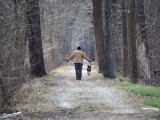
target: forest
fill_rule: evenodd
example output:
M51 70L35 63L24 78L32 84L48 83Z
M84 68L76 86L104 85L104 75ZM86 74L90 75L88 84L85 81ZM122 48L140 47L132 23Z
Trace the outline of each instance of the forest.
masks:
M103 74L103 77L112 79L114 80L118 75L128 79L132 83L149 85L159 87L160 85L160 16L160 0L0 0L0 112L7 106L11 106L13 96L18 93L22 86L27 82L29 82L36 78L42 77L48 74L54 69L64 64L64 58L68 57L79 45L86 55L98 64L98 72Z

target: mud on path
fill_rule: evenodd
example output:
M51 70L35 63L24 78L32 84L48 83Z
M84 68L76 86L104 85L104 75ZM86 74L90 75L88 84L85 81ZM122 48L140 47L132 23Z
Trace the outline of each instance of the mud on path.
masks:
M104 79L101 75L97 73L96 65L92 66L93 68L94 66L91 76L87 76L86 68L86 64L83 65L83 75L82 80L75 80L75 72L73 64L71 64L54 71L50 76L46 76L46 81L43 77L40 81L47 86L42 90L42 94L38 97L36 102L30 105L28 111L25 116L32 120L89 120L160 120L160 118L151 113L153 111L142 111L139 109L135 109L135 103L133 104L134 99L133 96L128 96L127 92L125 92L119 88L114 84L113 84L115 80ZM31 113L32 106L36 107ZM38 91L38 95L41 90L42 86ZM43 99L47 97L48 101ZM25 105L22 105L23 110ZM48 92L46 91L48 87ZM37 101L38 103L36 106Z
M96 73L97 75L96 71L93 71L91 76L87 76L86 69L86 65L83 66L83 75L82 80L76 80L75 77L75 72L74 67L72 64L71 66L67 66L67 67L64 73L59 76L56 82L56 88L52 95L51 99L53 106L53 111L55 112L48 114L50 115L44 116L50 120L158 120L159 118L153 116L149 116L145 114L140 113L138 110L134 109L132 104L130 101L130 99L117 89L116 89L112 86L106 84L104 80L97 80Z

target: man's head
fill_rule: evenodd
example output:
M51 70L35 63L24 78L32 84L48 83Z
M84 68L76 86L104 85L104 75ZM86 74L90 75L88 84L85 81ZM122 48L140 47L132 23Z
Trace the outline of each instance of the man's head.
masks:
M77 47L77 50L81 50L81 47Z

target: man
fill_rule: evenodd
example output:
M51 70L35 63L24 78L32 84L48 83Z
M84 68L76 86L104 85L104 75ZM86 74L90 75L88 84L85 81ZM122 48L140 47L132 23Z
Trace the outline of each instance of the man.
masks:
M72 53L72 55L68 58L66 60L68 63L69 61L70 60L74 58L75 69L76 73L76 80L81 80L82 74L83 59L85 59L89 61L89 62L93 61L90 59L82 52L80 47L78 47L76 51Z

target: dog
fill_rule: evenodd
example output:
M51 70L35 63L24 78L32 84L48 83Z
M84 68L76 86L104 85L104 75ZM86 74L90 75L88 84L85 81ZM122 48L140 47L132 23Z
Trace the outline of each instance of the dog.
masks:
M87 71L88 77L91 73L91 65L90 63L87 67Z
M160 71L156 70L152 72L154 73L154 75L160 76Z

